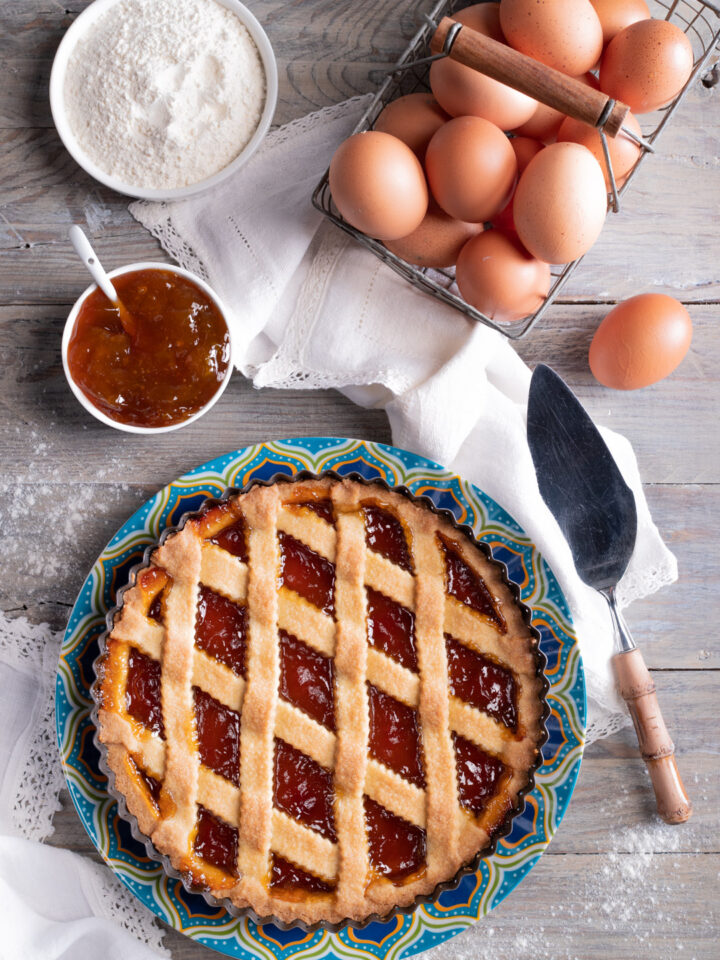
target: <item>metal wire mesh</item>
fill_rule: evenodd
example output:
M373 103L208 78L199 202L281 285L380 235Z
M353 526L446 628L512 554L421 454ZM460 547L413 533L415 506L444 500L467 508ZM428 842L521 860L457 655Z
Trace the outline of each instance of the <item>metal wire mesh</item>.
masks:
M407 263L391 252L380 242L361 233L343 219L333 204L326 172L311 197L314 206L340 227L414 285L456 308L472 320L484 323L513 339L523 338L540 319L556 298L583 258L551 268L551 287L543 304L530 316L514 322L499 324L464 301L459 295L453 268L442 270L418 267ZM672 21L685 32L692 45L694 56L693 72L680 94L666 108L640 116L643 135L649 144L653 145L695 81L703 72L720 40L720 3L700 0L650 0L652 16ZM430 53L429 46L434 29L430 23L425 23L413 37L396 65L396 71L388 75L354 131L359 132L371 129L380 113L389 102L410 93L429 90L429 65L415 63ZM437 24L443 16L448 16L468 5L468 0L440 0L428 12L429 19ZM618 192L620 196L624 194L649 152L643 148L640 158Z

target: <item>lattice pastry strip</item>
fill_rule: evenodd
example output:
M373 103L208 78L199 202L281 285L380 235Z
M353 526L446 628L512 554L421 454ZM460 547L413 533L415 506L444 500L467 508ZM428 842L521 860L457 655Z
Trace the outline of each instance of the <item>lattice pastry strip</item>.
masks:
M109 641L103 668L99 739L108 744L108 761L140 827L175 864L242 906L287 920L358 918L408 903L449 877L487 843L527 782L540 743L542 700L534 640L499 571L446 521L394 491L325 479L257 487L193 520L157 550L138 590L129 590ZM296 707L286 674L286 652L323 668L326 702ZM159 672L162 689L162 722L152 712L137 718L130 708L134 661L144 656L148 675ZM245 635L241 659L224 638L195 638L195 614L205 603L210 633L216 612L229 604ZM207 723L236 738L234 760L221 762L203 742ZM410 874L386 870L386 841L395 831L412 854ZM293 777L316 791L312 816L284 795ZM375 723L400 723L397 742L378 742ZM489 784L467 786L467 770L480 768ZM220 837L226 856L206 861ZM307 683L307 671L295 665L294 683ZM492 696L476 682L481 674Z
M365 563L365 539L362 518L358 510L357 489L337 486L332 491L334 504L339 513L337 520L336 569L336 610L337 618L335 658L335 693L337 736L335 773L336 800L335 809L340 852L340 873L337 890L338 909L344 915L351 915L363 898L368 876L368 845L364 831L357 831L357 824L364 821L364 794L367 762L368 716L366 693L367 642L366 638L364 573Z

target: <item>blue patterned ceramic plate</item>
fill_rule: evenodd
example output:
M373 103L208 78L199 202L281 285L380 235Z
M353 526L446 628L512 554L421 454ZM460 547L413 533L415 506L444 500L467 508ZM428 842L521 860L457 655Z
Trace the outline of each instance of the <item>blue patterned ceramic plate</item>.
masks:
M164 488L125 523L106 547L87 578L72 611L62 647L56 685L56 718L59 747L72 800L93 843L123 883L155 914L186 935L231 957L271 960L309 960L313 958L407 958L458 934L500 903L524 878L552 838L568 805L578 773L584 741L586 706L582 663L567 604L553 574L517 523L496 503L477 488L433 462L396 448L374 443L333 438L303 438L256 445L210 461ZM543 763L535 775L535 788L527 795L524 812L515 818L511 833L499 841L495 854L483 860L477 873L466 875L455 890L442 893L435 903L420 906L410 915L399 914L386 923L372 923L360 931L349 927L339 933L284 931L272 924L259 925L208 905L201 896L189 894L178 880L171 879L134 838L106 790L106 778L99 770L90 717L92 669L107 610L114 605L116 589L126 582L129 568L141 560L145 548L187 511L197 509L205 498L219 496L227 486L241 487L254 478L267 479L277 473L328 470L385 479L391 485L404 484L415 494L428 496L438 507L449 509L460 523L468 524L507 566L509 577L519 585L522 600L531 609L548 665L549 738L543 747Z

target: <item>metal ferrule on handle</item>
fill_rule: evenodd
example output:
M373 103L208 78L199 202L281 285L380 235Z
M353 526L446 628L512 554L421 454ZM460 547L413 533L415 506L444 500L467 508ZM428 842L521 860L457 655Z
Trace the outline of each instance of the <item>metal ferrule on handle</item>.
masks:
M565 114L592 126L602 129L611 137L617 136L629 111L628 106L585 84L463 25L457 30L457 21L444 16L433 35L430 46L433 55L445 53L457 62L477 70ZM447 36L453 30L454 36Z

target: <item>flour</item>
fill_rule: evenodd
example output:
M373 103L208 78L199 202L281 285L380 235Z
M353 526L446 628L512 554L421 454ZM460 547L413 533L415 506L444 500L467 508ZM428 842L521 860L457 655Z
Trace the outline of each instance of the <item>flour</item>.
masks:
M257 128L265 101L265 76L260 55L247 29L234 14L213 0L118 0L91 27L77 45L69 61L65 80L64 95L69 124L83 151L100 169L134 187L169 189L195 184L220 171L241 152Z

